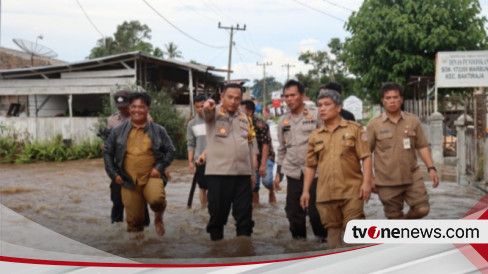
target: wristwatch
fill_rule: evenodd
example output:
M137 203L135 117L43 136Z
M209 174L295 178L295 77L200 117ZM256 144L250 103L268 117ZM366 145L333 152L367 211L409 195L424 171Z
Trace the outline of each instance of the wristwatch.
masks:
M437 172L436 167L434 166L430 166L432 167L428 167L427 170L429 173L431 169L432 170L433 170Z

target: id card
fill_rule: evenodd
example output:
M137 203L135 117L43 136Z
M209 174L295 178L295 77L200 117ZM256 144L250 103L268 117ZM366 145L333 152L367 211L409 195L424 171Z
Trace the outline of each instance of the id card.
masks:
M404 149L411 149L411 147L410 138L404 138L403 141L403 145Z

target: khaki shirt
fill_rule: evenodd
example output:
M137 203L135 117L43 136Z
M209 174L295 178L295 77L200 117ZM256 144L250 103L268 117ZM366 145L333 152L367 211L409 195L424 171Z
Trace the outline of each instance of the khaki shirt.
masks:
M207 141L206 153L207 157L205 175L251 175L253 171L252 158L252 139L249 143L250 127L247 115L239 111L237 111L232 115L222 109L221 105L217 105L213 112L209 113L204 111L204 119L206 123Z
M107 118L107 126L110 130L111 129L121 124L130 119L130 116L123 116L120 112L116 112Z
M371 151L374 157L375 184L381 186L396 186L400 185L411 184L420 173L416 155L416 149L428 147L428 142L425 136L419 120L415 115L403 111L397 124L391 121L385 113L381 114L370 120L367 126L367 135L369 142Z
M300 179L301 175L305 168L305 160L307 149L307 145L311 132L323 124L321 120L317 119L318 113L316 108L305 107L302 113L298 115L293 115L289 112L281 117L278 124L278 133L277 131L279 145L277 152L277 164L281 166L281 172L290 177L296 179Z
M126 145L126 152L124 160L124 169L129 175L137 186L146 184L150 176L151 171L155 163L155 159L150 138L148 134L145 130L145 126L138 128L133 126L128 135Z
M334 200L345 199L358 196L363 177L361 169L361 160L371 155L366 134L362 126L356 122L348 121L341 119L338 127L331 132L324 126L312 132L308 143L306 163L307 167L316 167L319 173L316 192L317 202L322 202Z

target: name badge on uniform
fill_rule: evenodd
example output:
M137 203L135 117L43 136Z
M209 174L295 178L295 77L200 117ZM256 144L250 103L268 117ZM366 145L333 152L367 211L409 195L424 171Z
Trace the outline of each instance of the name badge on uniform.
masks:
M411 149L411 147L410 138L406 137L407 138L403 138L403 145L404 149Z
M228 134L228 130L225 126L221 126L218 131L218 132L217 136L224 137L226 137Z

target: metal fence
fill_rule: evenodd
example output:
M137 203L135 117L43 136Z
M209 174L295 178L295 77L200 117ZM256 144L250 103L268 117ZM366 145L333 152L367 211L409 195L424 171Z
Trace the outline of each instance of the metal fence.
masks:
M466 170L467 174L473 175L479 178L483 178L484 169L486 168L484 153L485 149L486 141L488 137L488 124L487 120L488 104L488 94L473 94L467 101L466 114L473 118L473 125L468 127L466 134L467 163Z
M457 144L455 121L463 114L468 115L473 118L474 127L473 132L475 138L471 141L476 143L475 151L483 150L483 139L486 138L488 130L487 116L488 102L488 94L472 94L468 95L462 95L446 96L440 101L438 110L444 116L443 131L443 152L444 156L456 156ZM429 99L418 99L414 100L404 100L404 110L412 113L418 116L421 121L425 123L428 121L428 117L434 112L434 101Z

